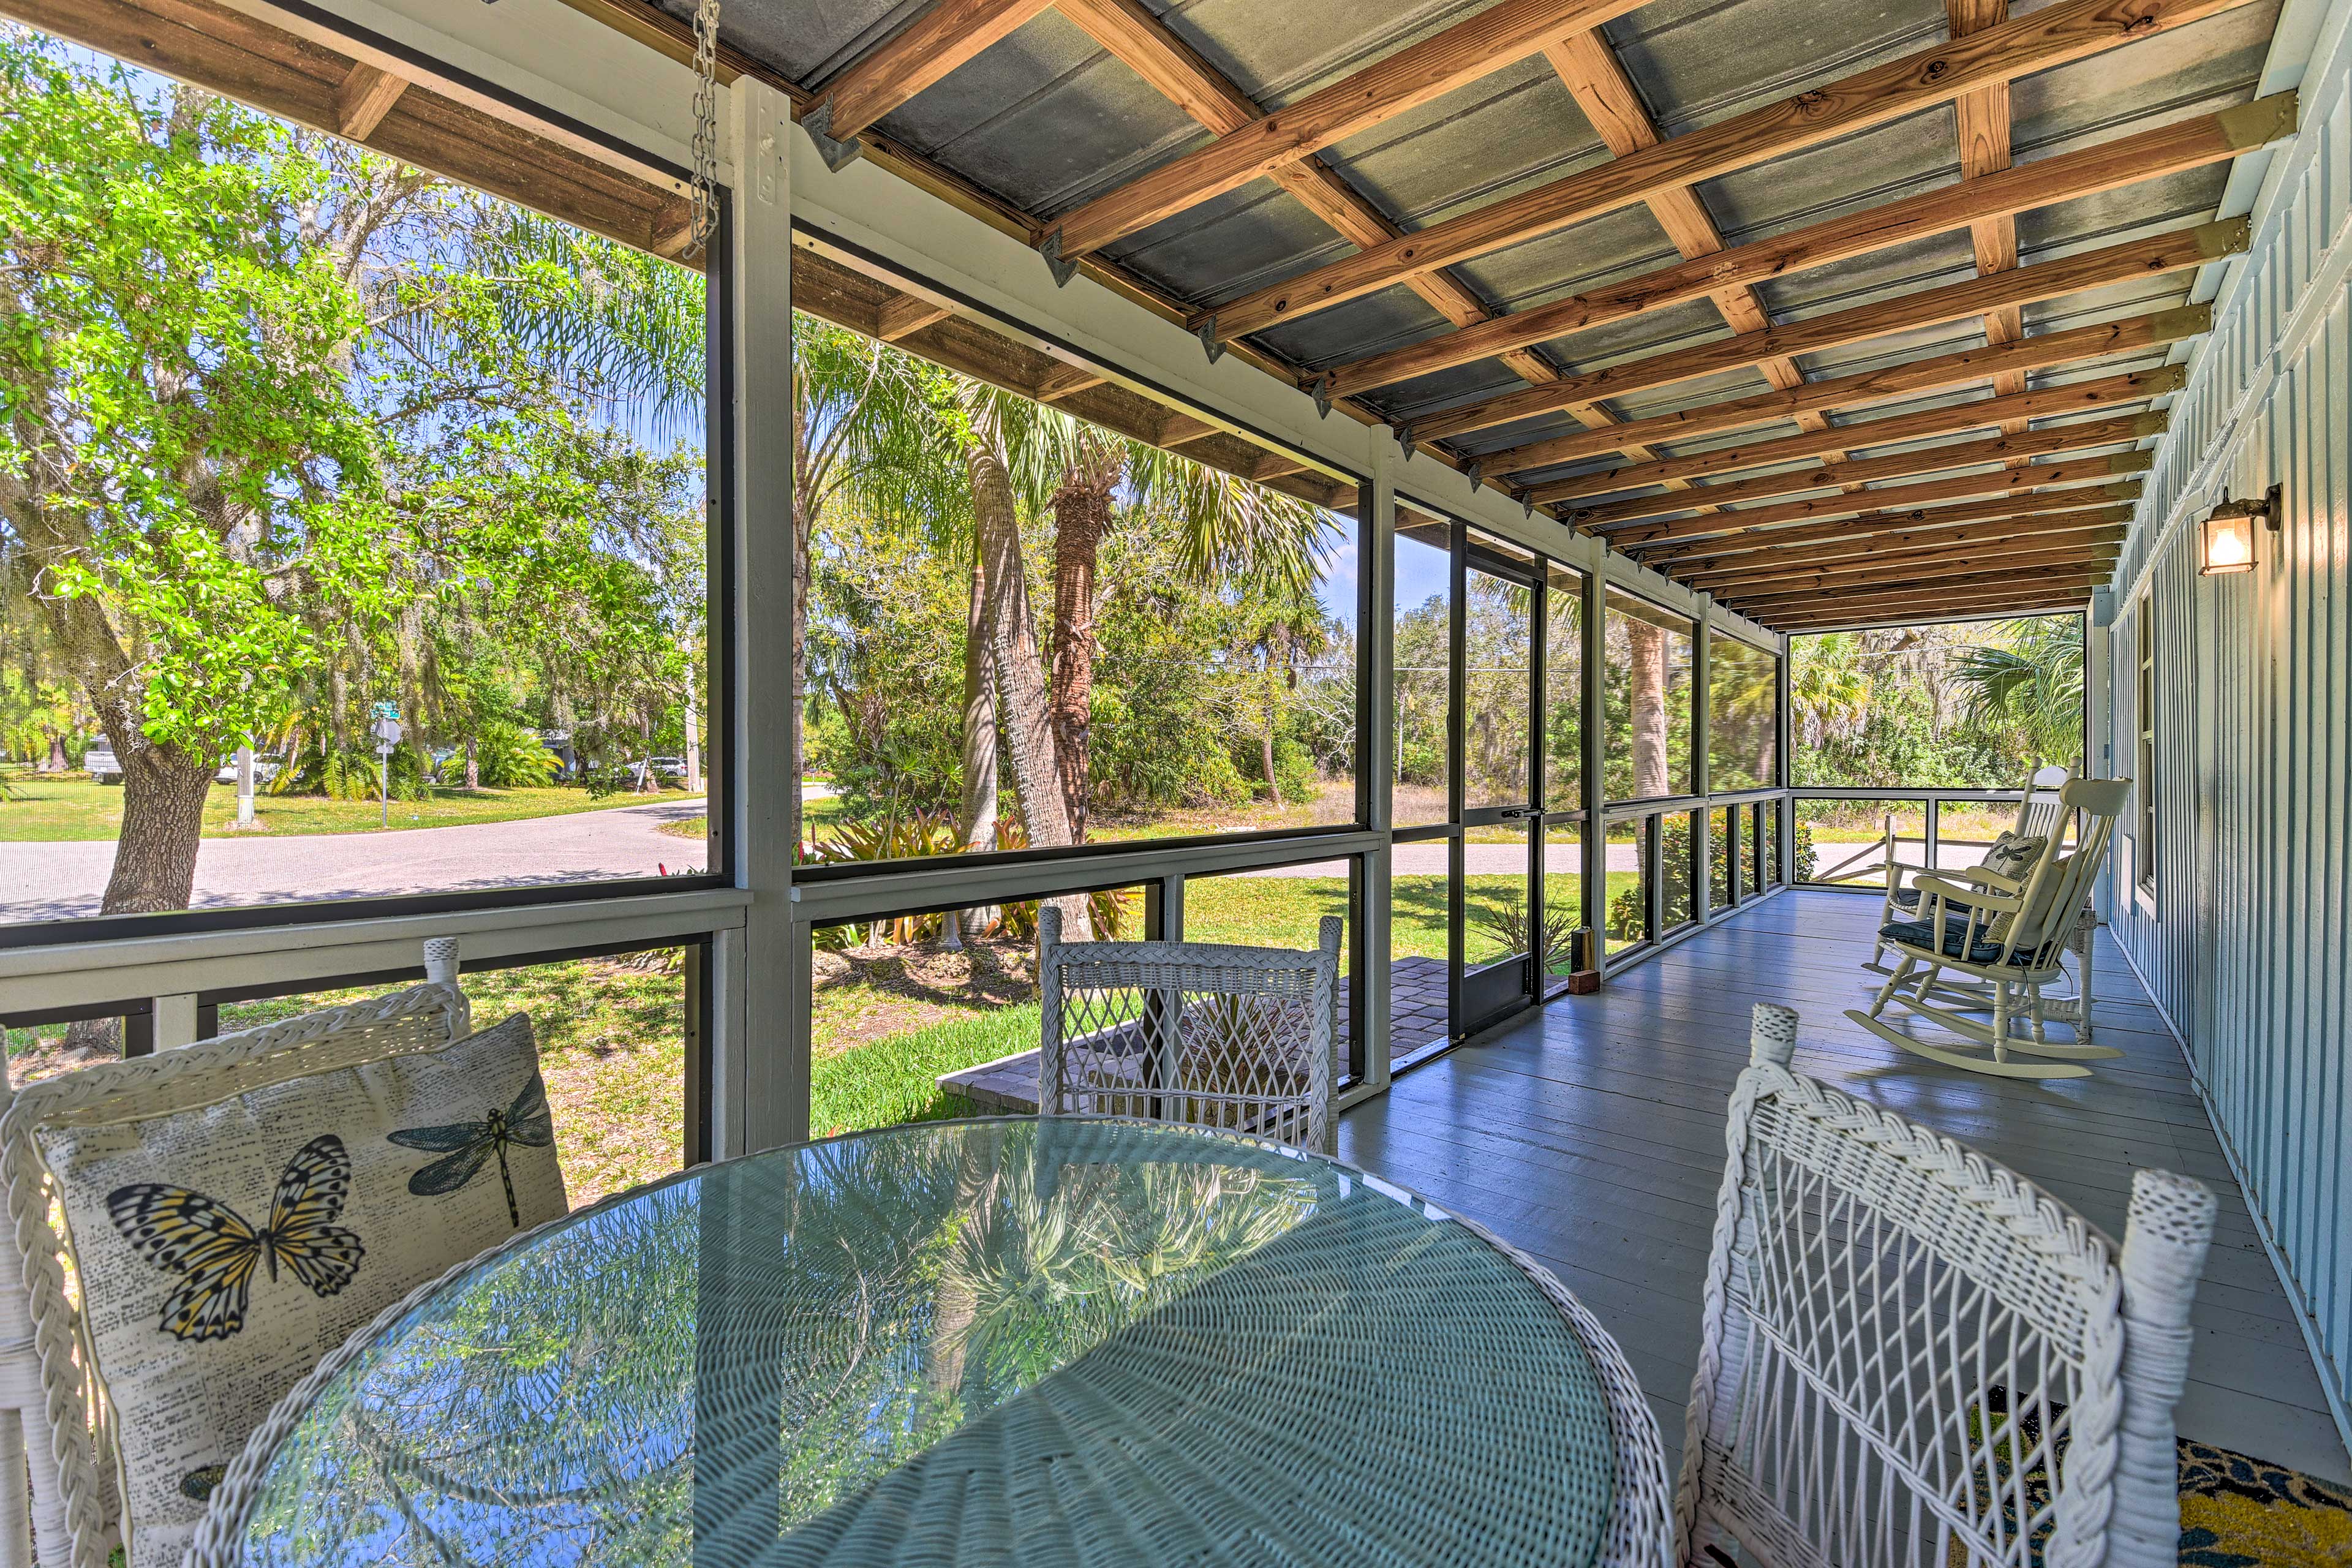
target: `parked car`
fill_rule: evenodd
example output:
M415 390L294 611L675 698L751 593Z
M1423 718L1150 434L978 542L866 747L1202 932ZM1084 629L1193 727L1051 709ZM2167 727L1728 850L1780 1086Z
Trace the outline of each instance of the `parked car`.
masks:
M272 756L257 755L254 760L254 777L257 787L267 784L282 768L282 760ZM215 773L215 781L221 784L235 784L239 777L236 756L231 756Z
M683 760L673 756L655 756L628 765L627 773L635 787L644 788L646 772L649 768L656 778L663 780L682 780L686 774Z
M83 755L83 770L94 780L102 784L119 784L122 783L122 770L110 742L102 740L90 742Z

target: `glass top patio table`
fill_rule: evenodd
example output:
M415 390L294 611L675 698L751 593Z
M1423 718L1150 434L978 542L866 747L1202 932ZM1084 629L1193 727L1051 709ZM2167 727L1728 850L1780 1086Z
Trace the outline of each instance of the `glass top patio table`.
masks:
M232 1472L206 1533L226 1561L255 1564L1589 1564L1611 1511L1613 1458L1603 1385L1558 1306L1511 1258L1442 1212L1340 1164L1203 1131L1072 1118L922 1123L710 1165L583 1211L457 1274L345 1351L274 1449Z

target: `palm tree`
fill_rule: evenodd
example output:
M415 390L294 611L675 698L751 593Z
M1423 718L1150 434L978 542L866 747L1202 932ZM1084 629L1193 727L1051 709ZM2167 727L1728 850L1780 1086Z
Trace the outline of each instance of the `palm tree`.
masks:
M2029 742L2038 757L2080 766L2084 720L2084 647L2079 618L2069 616L2004 620L1992 628L1990 640L1961 649L1950 670L1963 695L1963 718L1981 729L2009 725Z
M1130 501L1125 515L1173 532L1178 564L1192 586L1205 589L1223 581L1311 605L1324 549L1337 527L1320 507L1139 441L1111 436L1065 415L1050 412L1038 429L1059 479L1050 499L1055 520L1055 719L1064 784L1077 837L1082 842L1089 781L1088 704L1097 654L1095 579L1099 548L1117 518L1109 503L1122 481ZM1319 615L1311 632L1302 628L1284 647L1316 652L1321 629ZM1269 790L1273 789L1270 729L1265 737ZM1288 670L1287 651L1267 662Z

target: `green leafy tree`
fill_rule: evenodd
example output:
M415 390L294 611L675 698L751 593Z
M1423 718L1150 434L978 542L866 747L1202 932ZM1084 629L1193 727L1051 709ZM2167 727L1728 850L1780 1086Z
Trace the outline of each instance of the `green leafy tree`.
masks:
M88 698L125 772L121 838L102 905L109 913L179 909L189 900L205 792L221 755L283 718L293 679L316 658L310 628L287 592L298 573L353 588L383 578L383 513L373 437L345 373L352 342L364 328L359 300L340 270L364 214L331 217L329 177L284 129L191 89L142 99L121 69L101 78L25 34L0 35L0 521L28 561L60 661Z
M33 35L0 37L0 544L23 559L56 660L89 701L124 767L124 823L103 907L110 913L184 908L193 884L204 800L218 760L247 737L280 736L326 785L364 738L366 703L394 700L426 742L514 717L475 677L530 689L542 715L584 728L607 749L644 745L700 684L700 458L688 444L652 447L700 397L700 279L373 155L123 68L94 68Z

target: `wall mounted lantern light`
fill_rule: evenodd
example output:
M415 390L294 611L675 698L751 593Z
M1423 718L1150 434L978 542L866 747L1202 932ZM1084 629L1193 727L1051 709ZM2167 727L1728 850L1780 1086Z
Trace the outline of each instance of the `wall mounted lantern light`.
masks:
M2280 529L2283 487L2273 484L2261 500L2223 500L2212 510L2201 525L2200 575L2215 575L2251 572L2255 564L2254 521L2260 518L2273 532Z

